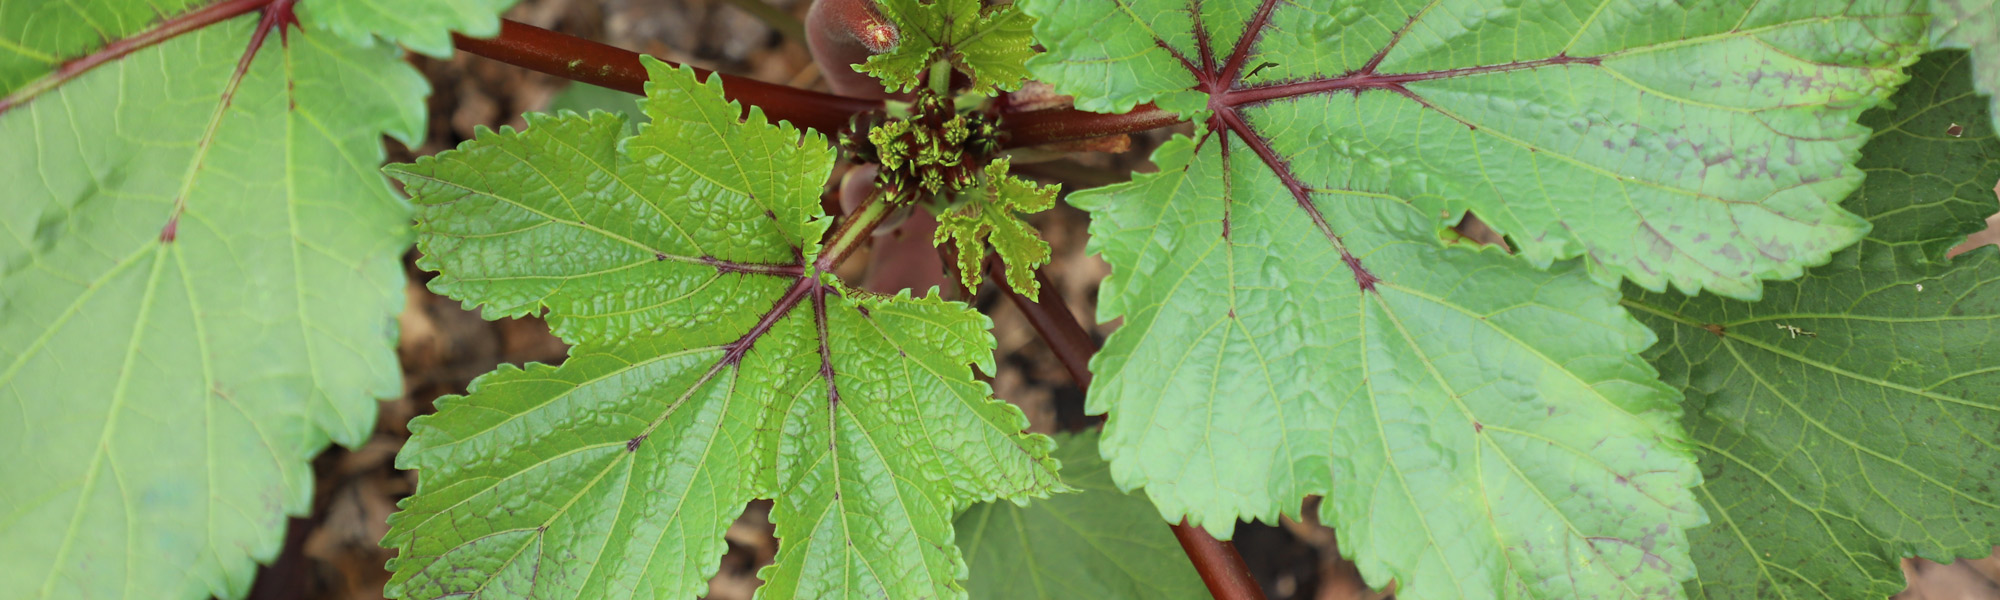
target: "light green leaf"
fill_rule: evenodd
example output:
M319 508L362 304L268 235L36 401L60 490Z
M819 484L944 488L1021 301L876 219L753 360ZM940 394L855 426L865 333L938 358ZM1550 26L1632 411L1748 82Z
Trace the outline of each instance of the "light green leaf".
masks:
M1362 194L1313 194L1309 211L1238 141L1179 137L1155 154L1160 173L1138 176L1131 184L1074 193L1069 202L1093 213L1091 247L1115 268L1100 292L1100 319L1125 319L1090 366L1097 375L1087 409L1110 414L1101 449L1121 487L1143 487L1170 522L1185 517L1225 539L1240 517L1274 522L1281 513L1295 514L1305 495L1324 495L1321 518L1336 528L1372 586L1398 579L1401 598L1636 597L1663 595L1693 575L1681 529L1703 522L1687 488L1698 481L1692 459L1678 441L1678 405L1638 354L1654 337L1617 307L1615 292L1591 281L1572 263L1546 274L1498 251L1443 247L1429 218L1396 199ZM1315 221L1320 216L1330 230L1352 232L1335 242Z
M1931 10L1937 15L1931 31L1936 45L1941 48L1968 49L1973 57L1972 77L1975 89L1995 100L1988 113L1992 128L2000 130L2000 3L1995 0L1931 0Z
M1993 209L1993 184L2000 179L2000 142L1988 125L1985 99L1974 95L1965 53L1936 53L1914 67L1914 81L1895 97L1896 108L1871 111L1862 121L1881 132L1863 149L1868 181L1846 207L1869 216L1875 226L1868 238L1797 282L1773 283L1760 304L1628 290L1627 304L1664 339L1647 355L1688 400L1687 427L1700 450L1705 482L1696 494L1715 522L1691 533L1701 580L1690 592L1712 598L1883 598L1904 587L1897 559L1913 554L1940 561L1988 555L2000 536L2000 463L1994 453L2000 446L2000 318L2000 253L1987 246L1945 262L1937 244L1978 227L1985 212L1956 208L1959 203ZM1962 138L1938 135L1951 122L1968 124Z
M102 47L111 41L128 37L158 23L164 15L174 15L209 4L212 0L182 0L59 2L44 0L0 0L0 97L13 93L29 82L45 76L67 61Z
M582 83L572 83L551 97L547 112L558 113L566 110L580 114L588 114L594 110L623 115L631 126L623 133L628 136L636 130L636 125L647 120L641 105L643 99L626 92Z
M924 85L929 68L936 61L949 60L954 68L971 77L973 93L992 94L999 90L1016 90L1028 75L1025 62L1034 55L1033 18L1023 13L1012 3L983 8L980 0L879 0L877 6L898 29L900 41L889 51L874 55L854 69L881 79L889 91L908 91Z
M1121 486L1143 486L1169 519L1184 515L1224 534L1238 517L1273 518L1310 494L1328 495L1322 509L1373 584L1400 581L1399 597L1676 597L1693 571L1681 529L1705 521L1686 487L1699 481L1683 445L1675 399L1635 355L1654 341L1593 280L1755 299L1766 279L1794 277L1865 234L1870 224L1835 205L1859 185L1858 151L1870 130L1855 120L1907 78L1899 70L1927 43L1922 2L1607 3L1430 1L1307 5L1277 2L1025 2L1047 51L1030 66L1089 110L1115 110L1150 101L1192 117L1198 128L1156 154L1161 173L1071 199L1094 214L1092 245L1115 269L1102 290L1099 319L1124 321L1093 365L1099 377L1088 408L1111 415L1103 449ZM1469 208L1507 234L1526 260L1440 247L1438 232Z
M388 42L401 44L414 51L440 58L449 58L452 52L451 32L459 32L472 37L489 37L498 34L500 22L499 14L514 4L515 0L299 0L297 5L302 18L355 44L365 46L372 44L378 36Z
M1869 132L1853 120L1905 79L1900 71L1926 43L1923 1L1695 3L1438 0L1373 0L1317 5L1237 0L1203 1L1195 15L1181 0L1086 1L1022 0L1048 53L1029 61L1034 72L1087 110L1117 111L1151 100L1191 118L1210 136L1263 140L1271 160L1286 163L1305 191L1338 190L1396 197L1438 222L1456 222L1463 210L1474 210L1538 267L1581 256L1594 278L1610 284L1622 276L1650 290L1710 291L1739 299L1758 298L1760 280L1791 278L1862 236L1867 224L1836 206L1862 179L1852 160Z
M0 399L9 406L0 423L0 578L0 598L236 598L247 592L257 561L275 558L288 515L307 511L313 484L310 460L331 439L355 446L375 424L375 399L401 393L393 342L404 295L400 256L408 246L408 208L378 172L384 133L408 142L423 132L425 82L391 47L363 48L326 35L270 36L238 82L231 80L259 18L248 15L174 38L100 67L0 114L0 175L7 187L0 216ZM34 21L59 30L85 17L48 11ZM90 3L91 11L113 12L113 3Z
M1003 157L988 164L979 187L968 189L960 198L960 204L940 214L933 245L954 244L962 284L968 289L976 289L982 278L982 266L989 241L1006 267L1007 282L1010 287L1032 297L1040 288L1035 272L1050 259L1050 247L1020 215L1037 213L1052 207L1059 189L1057 185L1041 186L1008 174L1011 161Z
M1097 433L1057 436L1058 447L1050 456L1061 461L1063 481L1081 492L1057 495L1024 505L996 502L978 504L957 518L956 523L964 535L957 542L974 572L968 586L975 600L1056 600L1089 598L1167 600L1208 598L1207 590L1166 525L1143 495L1119 492L1097 450Z
M1026 419L973 378L968 365L993 372L990 322L963 305L931 298L881 297L846 288L812 267L826 223L816 200L834 155L823 139L752 112L744 123L715 80L698 84L692 72L649 60L648 124L626 139L621 116L531 116L527 131L484 132L460 149L391 169L417 198L424 266L441 271L432 288L501 316L545 311L555 331L575 346L562 366L506 367L477 381L470 396L441 401L439 414L417 420L398 465L420 470L419 490L393 518L386 543L399 549L388 593L396 597L691 598L703 592L725 548L721 534L751 498L773 498L780 551L758 596L768 598L877 597L963 597L964 562L953 543L952 514L974 502L1035 497L1059 490L1047 438L1020 433Z

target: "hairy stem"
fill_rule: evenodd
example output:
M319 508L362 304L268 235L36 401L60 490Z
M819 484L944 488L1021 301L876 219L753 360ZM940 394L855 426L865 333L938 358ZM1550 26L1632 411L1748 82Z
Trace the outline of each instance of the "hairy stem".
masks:
M508 20L503 22L499 36L487 40L454 36L458 50L588 84L643 95L647 75L639 61L639 53ZM1123 114L1103 114L1063 108L1004 114L999 124L1007 147L1020 147L1130 133L1172 125L1183 119L1148 103ZM881 100L834 95L722 74L726 96L747 106L758 106L774 119L825 132L838 131L855 114L883 109ZM705 76L711 71L696 69Z
M638 53L510 20L503 20L499 35L487 40L454 35L455 47L466 52L584 83L642 95L648 78ZM760 108L771 118L828 133L842 129L853 115L882 109L880 101L839 96L722 74L725 98L744 104L746 112L752 106ZM712 71L695 68L703 80L712 75Z
M861 207L841 219L827 241L814 265L815 269L822 272L830 272L867 240L872 232L894 208L879 190L863 202Z
M1169 126L1184 121L1177 115L1148 102L1122 114L1107 114L1087 112L1069 108L1049 109L1003 114L999 126L1007 135L1004 146L1012 148L1088 139L1106 136L1131 133Z
M1095 340L1076 319L1053 284L1038 270L1040 289L1036 298L1028 298L1007 285L1004 268L997 260L989 263L990 275L1007 297L1027 318L1079 386L1087 391L1092 381L1087 361L1099 348ZM1203 529L1182 523L1172 525L1175 536L1214 598L1221 600L1263 600L1264 596L1241 555L1230 542L1218 540Z

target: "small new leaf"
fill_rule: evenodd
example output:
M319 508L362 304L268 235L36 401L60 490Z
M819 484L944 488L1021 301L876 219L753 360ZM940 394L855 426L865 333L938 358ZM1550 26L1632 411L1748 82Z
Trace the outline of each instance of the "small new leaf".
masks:
M1016 90L1029 73L1024 63L1035 54L1032 28L1035 20L1010 3L982 9L980 0L881 0L878 4L885 17L894 22L902 34L899 43L887 52L875 55L855 69L879 78L889 91L904 92L924 85L930 66L938 60L949 60L953 68L971 77L971 92L990 95L999 90Z
M411 598L481 595L530 598L692 598L702 593L724 550L723 532L751 498L771 498L780 549L759 598L963 598L964 561L953 541L952 515L976 502L1037 497L1061 489L1045 436L1020 434L1026 419L972 376L971 367L994 372L990 321L962 304L931 298L867 295L818 272L819 241L827 226L817 200L834 155L823 139L739 110L721 97L721 83L648 59L647 124L627 138L623 117L531 115L526 131L487 131L453 151L392 168L419 204L419 244L435 290L485 308L489 317L546 311L554 331L575 346L561 366L504 367L475 381L469 396L439 400L439 413L416 420L398 465L420 471L418 492L404 502L384 543L398 548L389 595Z
M955 244L960 279L967 289L975 289L982 279L982 265L988 242L1005 265L1007 282L1011 288L1031 297L1040 289L1034 271L1050 260L1050 247L1020 215L1037 213L1052 207L1060 187L1056 185L1038 185L1008 174L1010 160L1003 158L986 165L981 185L962 191L959 204L942 212L933 241L935 245Z

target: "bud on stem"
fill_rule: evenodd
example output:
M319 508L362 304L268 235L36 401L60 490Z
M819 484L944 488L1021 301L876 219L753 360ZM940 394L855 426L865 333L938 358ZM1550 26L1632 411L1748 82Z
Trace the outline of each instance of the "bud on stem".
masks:
M887 92L879 81L869 75L855 71L852 66L864 63L870 56L892 49L900 40L900 31L878 11L873 0L814 0L806 18L806 31L809 47L833 91L842 95L875 99L898 97Z

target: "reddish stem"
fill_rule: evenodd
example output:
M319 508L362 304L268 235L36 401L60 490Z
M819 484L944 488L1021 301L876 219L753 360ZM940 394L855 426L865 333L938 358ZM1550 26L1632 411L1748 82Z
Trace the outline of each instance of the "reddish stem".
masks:
M1036 298L1030 299L1007 285L1005 266L999 261L988 261L989 278L1000 284L999 288L1025 317L1042 338L1065 368L1079 388L1087 390L1094 379L1088 367L1089 360L1099 348L1095 339L1077 320L1051 281L1040 271L1035 272L1040 288Z
M459 50L576 81L642 95L647 76L639 61L639 53L508 20L494 39L476 39L454 36L455 45ZM1147 104L1121 115L1092 113L1069 108L1049 109L1004 115L999 127L1009 136L1006 146L1018 147L1093 138L1158 128L1180 122L1180 117ZM882 101L821 93L724 74L725 96L748 105L762 107L772 118L831 133L846 125L851 115L883 109ZM705 75L711 71L695 69Z
M1201 527L1190 526L1183 522L1171 526L1174 534L1214 598L1221 600L1264 600L1265 596L1248 569L1247 565L1241 555L1231 542L1218 540Z
M1081 388L1087 390L1092 380L1088 360L1099 348L1095 340L1075 318L1052 283L1038 271L1040 289L1036 299L1028 298L1007 286L1003 264L992 260L989 264L989 275L1041 336ZM1200 527L1190 526L1183 522L1172 526L1175 536L1214 598L1221 600L1264 600L1264 596L1241 555L1230 542L1218 540Z
M999 125L1007 135L1004 145L1008 147L1024 147L1137 132L1173 125L1183 120L1177 115L1149 103L1138 106L1123 114L1106 114L1087 112L1071 108L1047 109L1002 115Z
M648 77L638 53L510 20L504 20L498 36L486 40L454 35L455 46L463 51L572 80L641 95ZM788 121L800 126L831 133L843 128L854 114L883 109L881 101L839 96L722 74L725 98L758 107L774 120ZM696 72L704 79L713 72L695 67Z

